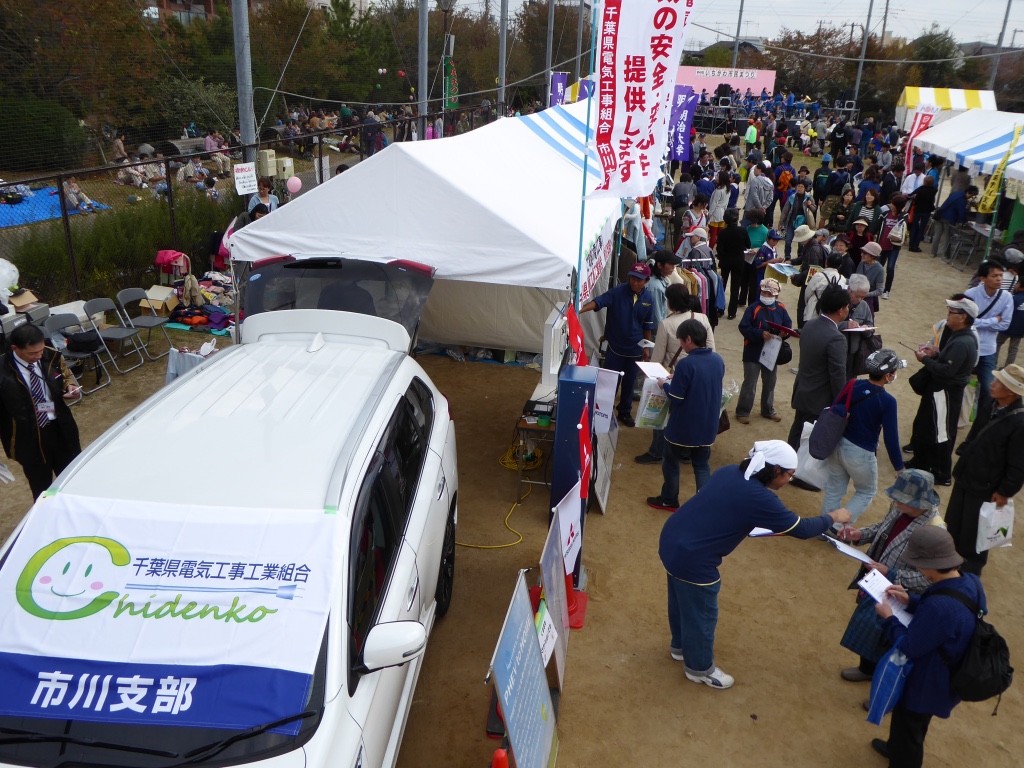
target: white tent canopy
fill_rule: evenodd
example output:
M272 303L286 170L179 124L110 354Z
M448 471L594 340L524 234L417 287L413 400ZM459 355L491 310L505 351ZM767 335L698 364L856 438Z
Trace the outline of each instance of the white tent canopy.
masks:
M336 253L374 260L409 259L434 266L438 281L427 307L421 332L434 341L539 350L544 321L554 299L565 297L578 262L586 109L585 102L520 118L502 120L460 136L431 141L397 143L231 236L232 259L247 262L284 254ZM620 201L600 198L586 203L583 239L584 249L593 243L610 217L619 215ZM593 148L588 159L588 189L596 186L601 172Z
M997 107L994 91L988 90L965 90L959 89L906 86L896 104L896 118L901 130L909 130L918 107L922 105L936 105L942 110L933 117L933 125L947 121L967 111L976 110L995 111Z
M925 152L951 158L964 146L973 139L991 129L1002 113L992 111L970 110L929 128L914 139L914 147L920 147Z

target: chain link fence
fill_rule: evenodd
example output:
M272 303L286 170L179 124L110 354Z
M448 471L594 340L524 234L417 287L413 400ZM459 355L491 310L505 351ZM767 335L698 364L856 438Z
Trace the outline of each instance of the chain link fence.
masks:
M323 183L391 143L411 140L415 135L453 135L475 128L495 118L495 111L467 110L427 115L422 121L408 114L391 121L364 121L321 131L310 131L285 123L263 129L258 145L227 147L219 153L205 152L202 137L170 139L137 146L126 162L0 181L0 256L19 267L21 287L31 289L40 300L54 306L73 300L112 296L125 287L146 287L160 280L154 261L158 250L180 250L190 257L194 273L201 274L211 266L211 261L232 218L246 209L248 201L236 195L230 168L249 156L255 161L265 149L274 152L273 168L263 154L262 175L268 176L282 205L292 197L286 182L292 174L302 181L300 194Z

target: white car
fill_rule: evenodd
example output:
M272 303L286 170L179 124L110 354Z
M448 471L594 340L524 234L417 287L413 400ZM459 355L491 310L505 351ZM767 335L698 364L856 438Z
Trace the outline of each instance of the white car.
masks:
M287 257L254 264L246 276L241 343L220 352L134 410L88 447L21 522L0 552L0 766L96 766L255 765L278 768L364 768L395 765L430 629L452 601L458 486L455 433L447 401L410 354L432 270L410 262L377 263L334 257Z

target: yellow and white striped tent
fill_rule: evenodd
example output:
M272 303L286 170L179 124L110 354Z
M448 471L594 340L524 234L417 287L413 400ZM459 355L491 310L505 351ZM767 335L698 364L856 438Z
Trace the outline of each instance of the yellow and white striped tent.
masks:
M942 110L933 120L933 125L972 109L997 110L994 92L989 90L972 90L907 86L903 91L896 105L896 118L901 129L909 131L917 106L924 104L938 105Z

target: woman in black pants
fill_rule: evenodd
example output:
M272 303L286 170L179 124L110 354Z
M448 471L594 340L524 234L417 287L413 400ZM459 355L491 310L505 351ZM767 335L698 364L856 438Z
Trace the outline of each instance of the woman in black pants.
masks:
M735 319L738 304L745 296L744 288L749 283L753 267L744 260L745 252L752 246L746 229L739 226L739 210L735 208L725 210L724 219L725 226L718 235L717 244L717 252L720 274L724 285L729 291L729 299L727 313L727 319Z

